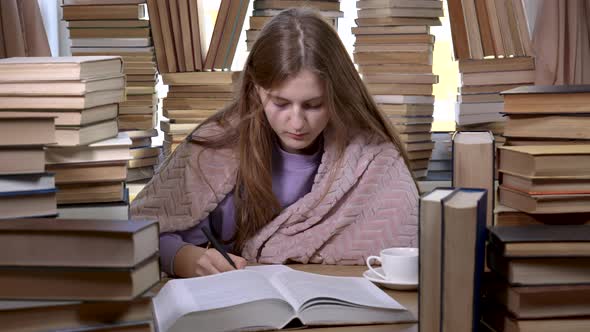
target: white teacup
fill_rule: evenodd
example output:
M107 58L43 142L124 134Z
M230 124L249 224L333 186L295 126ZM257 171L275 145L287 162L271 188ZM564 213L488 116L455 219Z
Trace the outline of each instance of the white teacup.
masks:
M367 267L375 274L384 280L405 283L417 283L418 277L418 248L388 248L381 251L379 256L369 256L366 261ZM381 263L384 274L379 272L370 265L374 259Z

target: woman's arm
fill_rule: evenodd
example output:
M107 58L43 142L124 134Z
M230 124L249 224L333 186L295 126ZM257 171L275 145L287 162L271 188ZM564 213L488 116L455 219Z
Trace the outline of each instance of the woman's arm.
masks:
M181 277L193 277L213 274L233 270L233 268L221 254L217 250L204 248L185 241L180 233L162 233L160 236L160 253L162 269L169 275ZM241 257L229 254L236 266L240 269L246 266L246 260ZM199 229L195 231L202 232ZM193 228L198 228L198 225Z

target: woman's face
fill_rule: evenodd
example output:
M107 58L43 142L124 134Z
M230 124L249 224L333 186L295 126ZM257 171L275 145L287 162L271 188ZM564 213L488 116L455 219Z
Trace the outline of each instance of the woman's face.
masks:
M299 74L285 82L276 89L267 91L259 87L257 91L263 103L266 116L272 128L278 137L281 146L286 152L303 154L316 152L310 150L329 122L329 114L324 101L324 89L320 77L308 70L302 70Z

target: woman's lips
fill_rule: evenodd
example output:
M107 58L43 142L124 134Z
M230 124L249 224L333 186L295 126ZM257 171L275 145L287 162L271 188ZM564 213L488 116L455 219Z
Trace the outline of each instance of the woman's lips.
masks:
M291 138L295 140L304 140L306 135L305 134L301 134L287 133L287 135Z

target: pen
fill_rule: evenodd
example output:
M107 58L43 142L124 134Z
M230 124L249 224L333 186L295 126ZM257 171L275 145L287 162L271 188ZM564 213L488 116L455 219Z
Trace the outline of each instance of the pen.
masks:
M222 255L229 263L233 268L237 269L236 265L226 252L221 245L217 240L212 234L208 228L204 227L203 226L202 230L205 235L216 250L220 252Z

